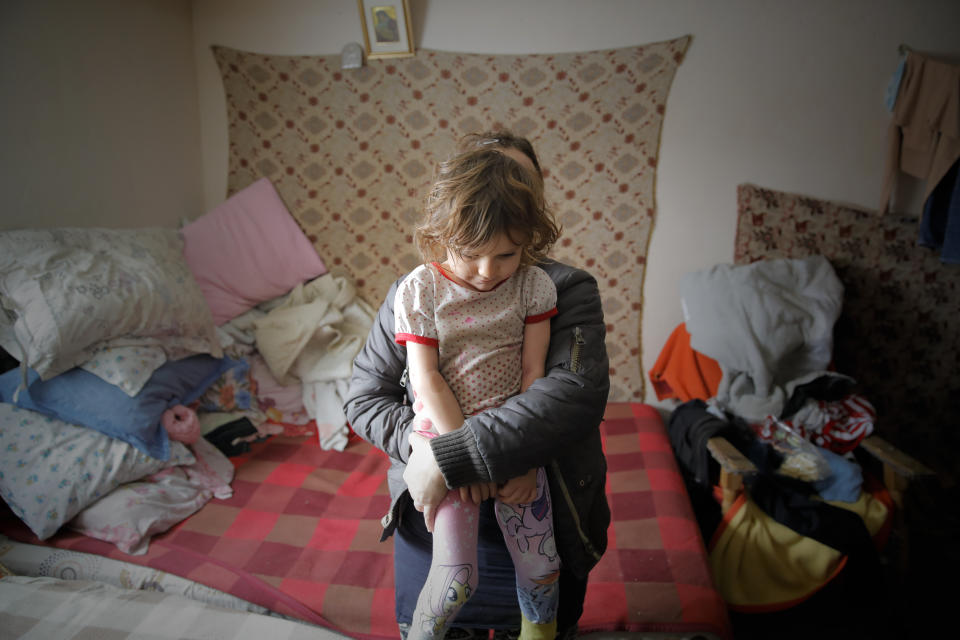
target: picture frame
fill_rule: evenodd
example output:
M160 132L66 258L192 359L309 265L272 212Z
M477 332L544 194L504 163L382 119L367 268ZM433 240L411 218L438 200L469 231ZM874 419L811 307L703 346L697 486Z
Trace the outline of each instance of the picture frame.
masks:
M409 0L358 0L358 4L363 30L366 59L373 59L415 56L415 51L409 9Z

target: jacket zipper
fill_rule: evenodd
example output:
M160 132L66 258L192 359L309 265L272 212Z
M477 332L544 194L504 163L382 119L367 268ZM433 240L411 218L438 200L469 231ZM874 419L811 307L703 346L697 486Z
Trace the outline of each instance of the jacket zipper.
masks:
M573 519L578 535L586 550L596 561L600 560L602 556L596 549L587 535L584 531L578 512L565 482L561 473L559 465L556 460L552 460L551 465L552 471Z
M570 370L574 372L578 371L580 367L581 351L584 344L585 346L585 340L583 336L581 327L578 326L574 328L574 343L571 350L571 365Z
M584 531L580 518L573 500L556 460L552 460L551 465L554 476L573 519L579 537L587 552L597 561L601 560L601 555L596 549L587 535ZM586 344L581 327L577 326L574 330L574 340L571 350L570 371L575 372L579 371L582 348Z

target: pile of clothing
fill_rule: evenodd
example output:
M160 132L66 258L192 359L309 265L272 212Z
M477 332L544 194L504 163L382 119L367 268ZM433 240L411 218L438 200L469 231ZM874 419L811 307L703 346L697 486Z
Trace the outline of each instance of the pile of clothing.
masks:
M852 452L874 429L875 413L868 399L856 393L856 380L832 369L833 327L842 309L843 287L826 257L816 255L798 259L767 260L739 266L721 265L685 275L680 285L684 322L674 330L649 374L658 398L679 400L669 422L669 433L708 546L717 586L734 611L769 611L791 607L807 599L842 572L867 585L878 579L880 567L876 548L884 542L890 527L891 505L879 487L867 482ZM707 451L707 440L722 435L754 463L758 471L745 479L745 490L726 512L721 514L716 486L720 468Z

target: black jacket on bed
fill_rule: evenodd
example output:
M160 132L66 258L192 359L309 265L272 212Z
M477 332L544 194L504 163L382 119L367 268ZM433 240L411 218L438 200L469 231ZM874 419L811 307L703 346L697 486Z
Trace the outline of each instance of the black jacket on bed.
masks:
M606 549L610 513L605 494L606 464L599 431L609 393L609 377L602 306L596 281L589 273L554 261L539 264L556 284L558 314L551 320L551 340L545 368L546 376L534 382L525 392L507 400L504 404L467 419L459 430L433 438L430 444L447 484L452 488L479 482L503 482L541 465L547 469L553 506L555 539L565 568L584 578ZM392 534L403 500L410 500L402 475L409 452L408 436L414 416L408 391L402 382L406 366L406 350L394 342L394 296L401 278L390 288L363 349L355 360L345 411L353 431L387 453L392 461L388 474L391 496L391 512L384 517L385 538Z

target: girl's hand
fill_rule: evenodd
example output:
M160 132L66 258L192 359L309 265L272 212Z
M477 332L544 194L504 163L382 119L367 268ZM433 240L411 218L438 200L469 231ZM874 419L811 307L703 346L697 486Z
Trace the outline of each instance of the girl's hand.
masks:
M507 504L524 504L532 502L537 498L537 468L533 468L522 476L516 477L509 480L500 488L497 494L498 499Z
M461 500L464 502L472 502L478 505L483 501L497 495L498 486L495 482L481 483L483 482L465 486L459 488Z

